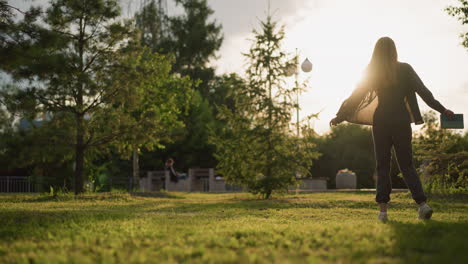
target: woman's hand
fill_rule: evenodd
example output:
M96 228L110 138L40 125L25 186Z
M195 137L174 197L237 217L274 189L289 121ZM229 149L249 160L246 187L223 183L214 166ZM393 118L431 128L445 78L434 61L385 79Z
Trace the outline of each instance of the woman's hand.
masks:
M336 117L332 119L329 124L331 128L332 127L335 126L341 123L343 121L341 120L337 117Z
M444 115L448 117L449 120L452 120L454 118L454 114L451 110L447 109L444 111Z

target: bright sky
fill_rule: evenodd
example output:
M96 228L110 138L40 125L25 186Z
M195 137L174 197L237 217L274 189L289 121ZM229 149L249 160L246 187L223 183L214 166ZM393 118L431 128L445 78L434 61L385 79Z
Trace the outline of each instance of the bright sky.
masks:
M349 96L370 58L374 44L379 37L386 36L393 38L396 43L400 60L411 64L426 85L443 105L457 113L464 113L467 124L468 114L468 53L460 44L459 34L468 30L458 21L447 14L443 9L449 5L459 5L457 0L353 0L271 0L271 8L275 19L286 26L286 36L284 48L292 53L298 48L302 62L307 56L315 67L309 74L302 73L301 78L310 78L310 86L300 99L302 117L324 109L314 127L320 134L329 130L328 123L338 110L343 100ZM222 25L225 39L219 54L220 58L212 63L217 66L218 73L236 72L242 75L244 71L244 60L241 54L249 49L252 28L258 28L260 20L265 18L268 5L268 0L208 0L209 5L215 11L214 18ZM137 8L142 0L122 0L125 15L133 15L132 8ZM31 4L31 0L12 0L11 4L24 8ZM167 0L169 4L169 13L178 13L171 0ZM429 109L420 98L419 103L422 112ZM33 5L44 4L47 0L33 0Z
M468 53L460 44L459 33L467 30L455 19L447 15L443 9L450 4L457 4L457 1L423 0L394 0L390 1L372 0L349 1L343 0L311 0L295 1L271 0L271 10L276 12L274 17L286 26L286 38L284 48L292 52L297 48L303 61L307 56L315 66L311 74L301 73L302 78L310 77L310 85L308 91L302 95L300 101L302 117L324 109L314 127L320 133L328 131L329 120L335 115L341 103L352 91L363 70L369 61L376 40L382 36L390 36L396 43L400 60L411 64L426 85L443 105L457 113L462 113L468 117ZM244 62L240 52L248 51L252 27L258 27L258 19L264 19L267 8L267 0L210 0L210 4L215 11L215 16L225 27L225 41L220 53L220 58L216 63L219 73L236 71L242 75ZM429 109L420 98L419 103L422 112ZM232 27L236 25L240 26L236 31Z

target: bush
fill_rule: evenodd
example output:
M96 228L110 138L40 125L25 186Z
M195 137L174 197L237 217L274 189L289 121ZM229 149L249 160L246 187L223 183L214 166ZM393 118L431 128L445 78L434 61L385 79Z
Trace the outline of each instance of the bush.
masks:
M423 178L424 188L427 193L445 194L464 193L468 193L468 152L464 151L459 153L442 155L433 158L423 169L424 173Z

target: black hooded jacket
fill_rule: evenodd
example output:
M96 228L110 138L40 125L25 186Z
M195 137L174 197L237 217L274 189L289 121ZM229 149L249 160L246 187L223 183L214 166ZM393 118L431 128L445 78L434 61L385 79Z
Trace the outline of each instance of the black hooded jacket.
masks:
M401 122L409 122L417 124L424 124L417 100L416 93L423 99L426 104L438 112L443 113L446 109L440 102L436 100L428 88L423 83L412 67L406 63L398 63L397 83L385 91L376 92L374 88L364 84L359 84L350 97L343 102L337 114L338 120L357 124L372 125L378 122L396 123Z

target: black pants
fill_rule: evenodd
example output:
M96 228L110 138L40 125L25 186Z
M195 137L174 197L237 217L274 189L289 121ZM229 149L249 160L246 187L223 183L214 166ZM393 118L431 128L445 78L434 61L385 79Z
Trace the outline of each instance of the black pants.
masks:
M374 146L377 168L377 187L376 202L381 203L388 203L390 200L390 195L392 188L390 175L391 157L391 148L394 147L399 167L401 172L414 200L419 204L426 201L426 197L423 191L421 182L413 165L412 148L412 133L411 124L404 122L406 123L394 124L373 124L373 134Z

